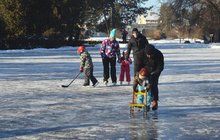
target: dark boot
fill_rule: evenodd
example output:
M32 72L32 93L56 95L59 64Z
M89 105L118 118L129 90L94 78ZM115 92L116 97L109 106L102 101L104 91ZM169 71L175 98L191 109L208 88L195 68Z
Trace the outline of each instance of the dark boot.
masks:
M93 87L96 87L99 83L97 80L94 84L93 82Z
M88 83L84 83L83 86L89 86L89 84Z
M158 108L158 101L157 100L153 100L152 105L152 110L157 110Z

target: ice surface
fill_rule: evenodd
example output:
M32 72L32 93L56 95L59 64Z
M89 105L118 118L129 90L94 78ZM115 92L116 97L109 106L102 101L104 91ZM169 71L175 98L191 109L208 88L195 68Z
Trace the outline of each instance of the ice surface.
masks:
M82 74L69 88L62 88L61 84L68 84L78 72L79 68L79 57L76 53L76 48L68 47L57 49L13 50L15 51L0 51L0 139L106 139L194 139L219 139L220 117L220 49L215 49L203 44L198 45L188 44L162 43L155 43L156 47L160 49L164 54L165 58L165 69L160 78L160 98L158 111L150 111L146 118L142 117L141 113L137 113L135 118L130 118L128 103L131 101L131 93L132 87L125 84L122 86L114 86L105 87L102 81L102 65L100 57L98 53L99 46L88 48L93 58L94 66L94 74L101 83L95 88L89 87L82 87L83 79ZM120 67L117 63L117 74L118 76ZM133 66L131 72L133 76Z
M218 49L220 48L220 43L214 43L210 44L211 48Z

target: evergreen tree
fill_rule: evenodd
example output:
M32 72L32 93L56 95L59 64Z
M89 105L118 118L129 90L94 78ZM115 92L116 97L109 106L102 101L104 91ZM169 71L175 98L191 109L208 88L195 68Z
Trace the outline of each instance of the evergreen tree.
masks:
M7 37L15 37L24 34L25 30L23 17L24 17L24 14L21 3L21 0L1 0L0 3L0 16L4 22L5 24L5 30L7 34Z
M95 27L102 31L107 31L113 28L122 28L126 25L133 23L136 19L137 15L146 14L147 10L148 10L152 7L148 7L148 9L145 4L144 6L144 2L149 1L147 0L104 0L98 0L99 2L97 3L99 3L96 7L96 14L98 18L99 16L99 24Z
M24 24L26 28L28 34L32 34L30 35L37 34L41 34L46 30L52 27L53 27L53 19L52 10L51 6L52 4L51 0L34 0L36 1L30 0L23 0L22 2L23 8L24 6L25 20L25 24Z

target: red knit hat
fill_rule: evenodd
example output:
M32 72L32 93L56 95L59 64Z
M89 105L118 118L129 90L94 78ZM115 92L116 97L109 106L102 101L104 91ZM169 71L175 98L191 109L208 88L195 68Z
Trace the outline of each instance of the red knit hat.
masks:
M85 46L79 46L77 50L77 53L80 54L85 51Z
M149 74L149 72L147 68L142 68L139 72L140 75L143 76L147 77Z

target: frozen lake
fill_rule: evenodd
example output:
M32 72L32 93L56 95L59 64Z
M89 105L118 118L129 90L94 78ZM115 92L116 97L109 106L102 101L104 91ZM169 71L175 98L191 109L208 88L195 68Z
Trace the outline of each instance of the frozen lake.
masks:
M12 51L0 51L0 139L23 139L27 140L34 139L118 139L122 140L137 139L184 139L200 140L203 139L220 139L220 49L209 48L205 45L192 47L192 45L182 44L156 44L159 49L164 53L165 59L165 69L160 78L159 109L156 111L150 111L146 118L142 117L141 113L137 113L135 118L130 118L128 104L131 100L132 87L127 85L111 87L113 86L105 87L102 81L102 64L97 47L88 49L93 57L94 66L94 74L98 79L100 83L96 88L91 87L89 88L82 87L83 81L83 76L78 79L68 88L62 88L61 84L68 84L78 72L79 68L79 57L76 53L76 48L69 47L57 49L16 50ZM119 76L119 64L116 68Z

